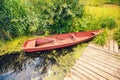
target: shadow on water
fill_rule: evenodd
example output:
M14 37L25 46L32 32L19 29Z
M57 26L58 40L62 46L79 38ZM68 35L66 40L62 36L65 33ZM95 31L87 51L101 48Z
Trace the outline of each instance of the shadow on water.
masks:
M57 64L57 63L56 59L61 56L63 56L73 51L73 48L75 46L64 48L53 50L44 51L31 53L26 53L22 51L21 52L17 52L9 54L2 56L0 56L0 80L34 80L32 79L37 80L42 80L43 77L47 76L49 70L51 70L52 66L52 65Z

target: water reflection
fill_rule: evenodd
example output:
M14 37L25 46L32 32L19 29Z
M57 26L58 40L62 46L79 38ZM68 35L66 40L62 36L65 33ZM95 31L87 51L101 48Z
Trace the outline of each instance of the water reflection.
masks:
M18 52L6 55L0 57L0 80L42 80L43 77L47 75L49 71L50 71L53 64L57 64L56 61L57 57L64 56L64 55L73 51L73 47L66 47L68 48L53 50L45 51L33 53L30 53Z

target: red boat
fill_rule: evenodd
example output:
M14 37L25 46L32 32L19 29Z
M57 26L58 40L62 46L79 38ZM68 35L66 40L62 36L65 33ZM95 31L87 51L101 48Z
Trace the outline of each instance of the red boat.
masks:
M26 52L33 52L47 50L59 48L70 46L80 43L91 40L93 38L98 34L100 33L100 30L94 30L92 31L82 32L68 33L64 34L60 34L49 36L43 38L39 37L41 38L30 39L32 40L27 40L24 44L22 49Z

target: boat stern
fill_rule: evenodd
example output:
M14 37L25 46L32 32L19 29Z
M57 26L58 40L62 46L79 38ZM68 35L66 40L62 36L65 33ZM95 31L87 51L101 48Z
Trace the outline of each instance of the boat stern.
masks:
M28 52L30 52L28 50L35 48L36 42L36 40L27 40L23 45L22 49Z

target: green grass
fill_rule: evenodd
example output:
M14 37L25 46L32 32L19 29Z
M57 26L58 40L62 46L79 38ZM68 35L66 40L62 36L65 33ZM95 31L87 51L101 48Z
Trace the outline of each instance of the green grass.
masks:
M109 29L111 29L106 31L107 30L105 29L105 31L103 31L103 33L102 33L94 39L94 42L100 45L104 45L108 39L113 38L114 35L117 35L115 34L113 34L115 30L115 29L119 29L116 27L119 27L120 23L120 14L119 16L120 12L120 7L117 5L106 4L102 5L104 4L97 6L92 6L86 5L85 8L85 17L87 20L86 19L87 23L89 20L89 23L90 29L94 29L97 28L95 29L101 28L106 28Z
M14 52L18 52L22 50L22 46L24 42L24 41L28 39L29 38L25 36L23 37L19 37L14 39L10 41L4 42L0 41L0 57L2 55L9 54Z
M103 32L96 37L93 42L99 45L105 46L104 45L107 41L109 38L108 39L108 34L109 30L105 29L107 30L103 30Z
M15 38L10 41L2 41L1 39L0 44L0 56L7 54L12 54L10 53L18 52L22 51L22 47L24 43L26 40L40 37L40 36L28 35L30 36L23 36ZM43 36L41 36L41 37L42 37Z
M74 22L75 23L71 24L70 30L71 28L71 32L75 32L94 29L99 29L104 28L103 32L94 39L93 42L95 42L95 43L103 46L107 41L108 39L112 38L113 34L111 33L114 33L114 37L118 42L120 47L120 29L116 28L120 26L120 6L116 5L112 5L104 4L106 5L102 4L106 2L98 0L91 0L91 1L88 6L87 4L85 7L85 13L84 17L80 18L74 18ZM63 80L63 79L68 72L69 72L71 67L74 65L75 61L75 60L79 59L79 58L84 50L86 46L86 44L81 44L83 45L79 45L76 47L74 47L73 52L66 52L64 48L62 51L63 54L65 54L58 57L57 56L58 52L56 55L56 50L53 50L54 55L51 56L55 58L53 59L56 59L57 64L54 64L52 68L52 73L50 70L50 74L46 77L45 76L44 80L51 80L49 79L56 80ZM0 41L0 56L3 55L14 52L18 51L18 52L22 50L21 47L22 49L23 42L32 37L28 37L24 36L25 37L19 37L6 42ZM30 17L30 21L31 20L33 20L33 24L35 22L36 22L35 24L31 26L33 28L30 28L31 32L35 32L37 28L35 27L39 25L38 19L35 20L36 16L33 14L36 14L28 9L29 15L31 12L32 17ZM49 31L46 31L44 35L48 35L49 33ZM39 32L41 31L39 30L38 30ZM33 19L32 18L34 18L34 20ZM115 27L115 31L114 29ZM14 19L13 20L14 22ZM40 28L41 30L41 27Z
M120 11L120 7L116 5L106 5L96 6L92 6L86 5L85 8L85 13L83 17L81 18L74 18L73 24L70 26L72 26L71 28L72 32L76 32L88 30L100 29L105 28L113 29L117 27L120 23L119 20L120 22L120 14L119 16Z
M81 0L83 1L87 1L85 2L88 4L86 5L93 6L100 6L106 4L111 4L120 5L120 0L86 0L88 1L85 0Z
M87 14L91 14L92 15L96 18L103 17L110 17L115 19L119 19L120 17L119 12L120 14L120 7L116 5L103 5L101 6L96 6L98 7L94 6L86 6L85 9Z
M1 13L0 14L0 29L2 30L0 30L3 36L1 37L0 35L0 38L4 38L4 39L8 38L10 41L10 37L12 38L27 34L27 33L29 30L28 31L28 26L30 22L28 21L27 12L25 9L25 5L20 2L22 1L18 0L2 0L1 2L0 0L1 5L0 6ZM24 30L27 29L26 31Z
M114 37L118 43L120 49L120 28L117 28L114 33Z
M65 54L66 55L62 56L56 58L57 62L58 65L54 64L56 65L53 65L52 69L51 74L44 78L44 80L51 80L49 79L56 80L63 80L65 76L70 70L73 65L74 65L75 61L75 60L79 59L79 58L87 45L88 44L81 44L77 45L77 46L73 48L73 52Z
M63 79L65 76L70 70L73 65L74 65L75 61L75 60L79 59L79 58L87 45L88 44L83 43L85 44L80 44L73 47L70 47L70 51L69 52L69 48L62 49L58 50L52 50L52 53L47 55L49 55L49 56L54 58L56 62L57 63L53 65L52 68L52 73L43 80L50 80L48 79L52 78L52 80L63 80ZM11 41L5 42L5 43L1 41L0 40L0 45L2 45L0 48L0 56L7 54L10 54L16 52L20 52L22 50L22 46L25 40L37 37L39 36L36 36L32 37L34 36L29 36L27 37L25 36L23 37L16 38Z

